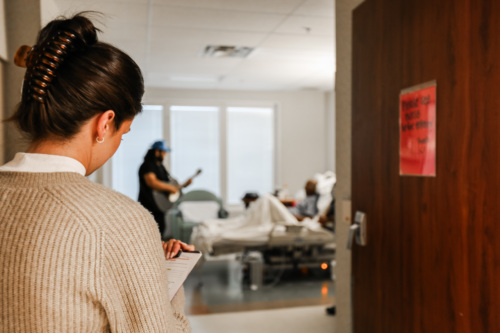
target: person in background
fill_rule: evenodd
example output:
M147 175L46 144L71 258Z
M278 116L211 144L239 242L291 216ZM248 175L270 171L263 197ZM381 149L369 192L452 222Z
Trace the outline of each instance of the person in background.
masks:
M184 312L184 294L182 288L170 302L165 257L169 258L182 249L192 251L195 247L173 240L162 244L156 225L150 213L139 204L119 193L94 183L86 178L105 163L118 149L123 135L129 131L135 115L142 110L141 101L144 91L143 79L139 68L129 56L115 47L99 41L96 28L83 12L69 19L61 18L51 21L41 30L34 47L21 47L15 57L16 64L26 68L21 100L10 120L18 125L31 141L27 153L17 153L12 161L0 167L0 328L0 332L190 332L190 327Z
M164 166L163 162L166 154L172 150L166 145L164 141L160 140L153 143L153 144L146 154L143 162L139 169L139 182L140 186L138 200L142 205L152 213L158 226L161 234L164 238L166 226L165 221L165 216L169 208L169 204L174 204L168 198L170 194L175 194L192 183L192 179L189 179L184 183L180 185L171 176ZM155 199L155 195L154 191L158 191L164 196L163 200Z
M335 198L332 193L332 199L327 207L322 214L318 216L318 221L323 227L332 231L335 232Z
M306 198L301 201L294 207L290 207L289 210L295 217L298 221L302 221L306 218L311 218L317 215L318 211L317 204L319 195L316 191L317 181L312 179L308 179L305 185Z

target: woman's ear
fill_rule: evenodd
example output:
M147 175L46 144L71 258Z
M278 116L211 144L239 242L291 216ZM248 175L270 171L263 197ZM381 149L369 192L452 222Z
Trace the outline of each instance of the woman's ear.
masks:
M106 136L108 133L112 133L113 130L115 114L113 110L108 110L97 116L96 131L97 140L100 141L104 140Z

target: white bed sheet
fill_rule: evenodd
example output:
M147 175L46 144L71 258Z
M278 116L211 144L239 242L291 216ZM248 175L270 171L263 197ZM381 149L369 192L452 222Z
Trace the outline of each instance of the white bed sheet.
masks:
M198 250L209 253L213 251L214 244L221 245L259 246L268 244L271 239L276 243L290 242L298 239L309 240L313 239L317 242L324 242L333 241L333 233L323 229L316 219L309 219L299 222L278 199L271 195L264 195L252 204L245 214L234 218L224 219L212 219L201 222L198 226L193 229L191 243L195 245ZM302 226L296 231L287 231L287 226Z

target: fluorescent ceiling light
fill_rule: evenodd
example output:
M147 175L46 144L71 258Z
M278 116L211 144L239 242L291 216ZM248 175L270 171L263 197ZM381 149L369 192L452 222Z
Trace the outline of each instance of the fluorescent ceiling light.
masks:
M246 58L254 49L254 48L242 46L215 45L209 45L204 48L202 53L204 57L223 58Z

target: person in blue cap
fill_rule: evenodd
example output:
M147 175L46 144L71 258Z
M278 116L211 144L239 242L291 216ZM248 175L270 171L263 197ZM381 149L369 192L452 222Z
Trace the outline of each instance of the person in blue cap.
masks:
M167 153L171 150L162 139L153 143L151 147L146 154L143 162L139 169L139 179L140 187L138 201L153 214L154 218L158 225L162 238L164 238L166 226L165 221L165 216L172 203L168 196L177 194L181 188L186 187L193 181L189 179L183 184L179 185L175 179L171 176L163 164L163 161Z

